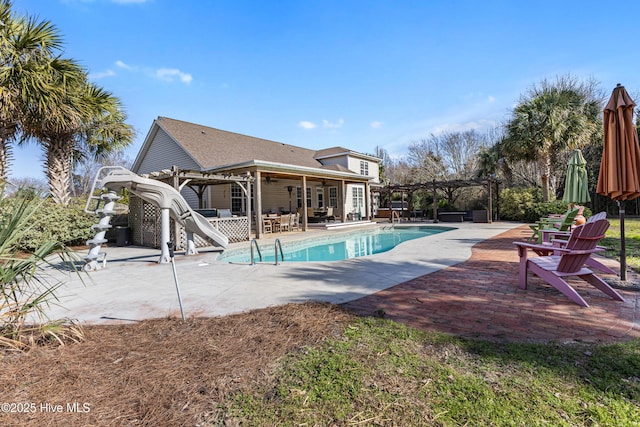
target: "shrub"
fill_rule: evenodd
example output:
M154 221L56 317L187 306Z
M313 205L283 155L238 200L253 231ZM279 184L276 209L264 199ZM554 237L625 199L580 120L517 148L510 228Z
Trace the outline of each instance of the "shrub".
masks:
M84 207L84 200L74 200L70 205L66 207L55 204L52 200L48 199L43 201L38 209L34 214L32 220L32 227L25 233L20 243L22 250L33 250L44 242L52 240L57 241L67 246L76 245L84 245L86 241L92 237L94 233L90 227L97 222L97 218L87 214L83 211Z
M63 265L69 265L71 260L69 251L58 241L50 239L40 241L32 251L24 251L22 244L27 234L38 225L37 216L47 209L47 202L38 197L32 198L24 195L13 198L0 198L0 345L17 349L27 349L30 343L53 339L61 343L66 339L79 340L82 336L82 330L66 320L51 321L45 317L44 309L55 297L55 293L61 283L51 283L52 275L44 270L43 266L57 267L52 262L51 255L58 255ZM51 224L53 228L58 224Z
M551 214L563 214L567 211L568 205L560 200L557 200L549 202L541 202L533 203L526 207L523 221L528 222L537 222L540 218L549 216Z
M541 190L537 188L506 188L500 194L500 219L527 222L537 222L541 217L545 217L551 214L564 214L568 208L568 204L560 200L556 200L548 202L541 202ZM588 218L591 214L591 210L585 207L584 216Z
M527 209L536 202L540 200L540 189L536 188L508 188L500 191L499 207L501 219L515 221L525 221Z

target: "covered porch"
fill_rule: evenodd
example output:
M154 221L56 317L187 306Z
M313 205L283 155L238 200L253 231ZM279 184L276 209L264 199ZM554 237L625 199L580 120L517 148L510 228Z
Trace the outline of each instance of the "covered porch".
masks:
M175 165L171 169L148 174L150 178L160 180L179 190L190 189L182 192L194 210L206 217L215 227L228 236L231 242L247 241L277 231L307 231L313 224L354 222L372 218L370 179L347 170L304 168L251 162L241 167L221 168L210 171L181 170ZM155 207L132 197L129 218L133 243L142 246L157 246L160 233L158 215ZM186 240L185 233L180 224L174 223L171 234L179 249ZM196 237L196 246L207 246L208 242Z
M238 198L230 202L233 214L244 214L248 211L252 211L255 237L260 238L274 230L273 226L269 231L270 218L286 215L294 216L300 231L307 231L312 224L325 223L345 223L366 220L372 218L370 177L361 175L342 167L334 165L322 168L312 168L257 161L253 161L225 169L217 168L216 173L232 173L238 175L249 175L253 178L250 196L245 204ZM209 195L211 203L227 203L224 192L220 193L221 188L211 188ZM252 202L251 208L247 209L246 204Z

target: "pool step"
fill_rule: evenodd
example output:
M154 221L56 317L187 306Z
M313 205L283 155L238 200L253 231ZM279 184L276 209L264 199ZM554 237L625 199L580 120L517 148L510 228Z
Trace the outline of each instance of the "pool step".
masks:
M340 222L336 222L323 224L325 229L330 230L357 227L373 225L377 224L376 222L367 220L362 221L354 221L342 223Z

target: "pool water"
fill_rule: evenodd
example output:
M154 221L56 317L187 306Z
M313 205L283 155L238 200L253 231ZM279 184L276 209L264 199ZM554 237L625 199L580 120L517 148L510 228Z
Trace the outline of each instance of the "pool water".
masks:
M413 227L379 228L310 239L294 242L282 242L282 248L285 262L336 261L371 255L388 251L403 242L436 234L454 229L454 227L424 226L411 226ZM251 257L249 249L237 249L224 252L218 257L218 261L233 263L250 263ZM269 245L269 247L261 246L262 262L274 263L274 245ZM257 263L259 258L256 250L254 254Z

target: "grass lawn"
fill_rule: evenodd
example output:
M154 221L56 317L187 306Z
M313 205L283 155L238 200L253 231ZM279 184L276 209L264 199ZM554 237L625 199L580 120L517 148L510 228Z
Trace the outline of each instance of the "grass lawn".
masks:
M277 374L270 382L234 396L220 412L251 425L314 425L511 426L515 425L592 426L640 426L640 342L636 341L612 345L580 345L511 343L505 344L467 340L414 329L388 320L364 318L349 326L341 337L279 360ZM625 223L627 261L630 268L640 271L640 218L626 218ZM611 248L605 256L618 257L620 245L620 225L618 219L610 219L611 226L602 245Z
M364 318L347 327L343 336L313 348L306 348L279 361L276 376L269 382L235 396L220 412L249 425L280 425L285 426L318 425L477 426L640 426L640 347L637 342L603 346L510 343L503 344L466 340L410 328L388 320Z
M625 218L625 230L626 256L628 268L632 268L636 271L640 272L640 218ZM606 238L601 241L602 245L608 248L604 255L608 257L619 259L620 243L620 220L610 218L609 220L611 225L606 235Z

